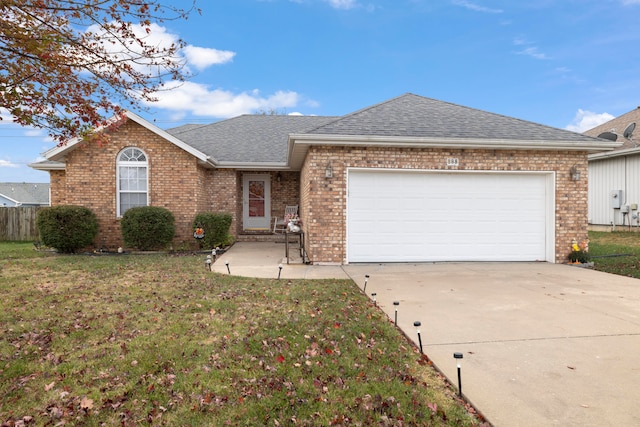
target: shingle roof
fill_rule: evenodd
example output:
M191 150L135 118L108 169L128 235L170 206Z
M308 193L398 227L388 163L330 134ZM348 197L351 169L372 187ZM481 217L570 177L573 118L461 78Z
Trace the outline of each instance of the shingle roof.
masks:
M0 183L0 195L4 196L23 204L36 205L49 205L49 188L50 184L46 183Z
M334 117L312 116L257 115L243 115L238 117L206 125L197 126L189 125L166 130L168 133L206 154L214 158L221 163L229 162L246 163L285 163L287 159L287 145L289 133L302 133L336 119Z
M600 125L584 132L585 135L593 136L597 136L605 132L610 132L617 135L617 141L622 143L622 145L614 150L615 151L630 149L635 148L640 144L640 107L633 110ZM625 129L632 123L636 123L636 127L630 138L625 138L624 133Z
M594 138L580 134L531 122L407 93L384 102L355 112L312 130L309 134L378 136L429 138L460 138L502 140L552 141L574 142L578 144L582 142L594 143Z

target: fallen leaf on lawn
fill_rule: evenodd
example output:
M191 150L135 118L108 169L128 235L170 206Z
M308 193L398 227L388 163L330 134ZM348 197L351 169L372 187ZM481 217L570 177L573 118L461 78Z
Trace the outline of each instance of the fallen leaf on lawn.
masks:
M49 391L54 387L55 383L56 382L52 382L49 384L45 385L44 389L45 391Z
M94 404L93 400L86 397L83 397L80 404L81 408L87 410L92 409Z

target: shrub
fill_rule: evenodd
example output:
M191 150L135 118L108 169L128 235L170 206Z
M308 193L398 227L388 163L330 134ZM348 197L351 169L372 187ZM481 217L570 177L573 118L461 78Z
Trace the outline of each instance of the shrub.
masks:
M225 245L231 241L231 237L229 231L232 221L232 215L228 213L199 213L195 218L193 222L194 233L197 228L201 228L204 230L204 236L198 240L201 248L210 249L214 248L218 246Z
M155 250L165 248L172 240L175 234L174 215L167 208L148 206L130 208L124 214L121 221L121 231L125 246L141 250Z
M49 207L40 210L37 215L37 225L43 245L55 248L58 251L64 253L73 253L91 244L96 236L99 228L97 217L90 209L81 206L65 205Z

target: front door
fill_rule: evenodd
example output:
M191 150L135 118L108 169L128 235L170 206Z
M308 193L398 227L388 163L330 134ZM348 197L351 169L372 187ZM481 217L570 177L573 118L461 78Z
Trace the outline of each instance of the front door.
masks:
M270 230L270 224L271 220L270 213L270 174L252 174L243 176L243 229L248 230Z

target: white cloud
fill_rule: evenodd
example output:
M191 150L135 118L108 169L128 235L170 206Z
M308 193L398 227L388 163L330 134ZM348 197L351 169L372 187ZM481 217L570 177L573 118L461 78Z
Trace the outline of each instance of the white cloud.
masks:
M522 55L529 56L533 58L542 60L547 59L551 59L547 55L539 51L537 46L530 46L533 44L525 39L517 38L513 40L513 46L529 46L515 52L517 54Z
M470 10L487 13L502 13L505 12L501 9L494 9L479 5L475 3L470 2L466 0L452 0L452 4L459 6L464 7Z
M17 168L20 166L16 164L9 161L0 159L0 168Z
M331 7L338 9L342 9L346 10L355 8L357 5L357 1L355 0L324 0L328 3L329 3Z
M565 129L572 131L581 133L588 130L592 129L608 121L612 120L615 117L608 113L596 113L586 110L578 109L578 110L573 120L570 124L565 127Z
M187 113L199 116L222 118L229 118L244 114L254 113L261 110L266 111L295 107L300 100L300 96L295 92L289 91L280 91L268 96L262 96L257 89L250 92L234 93L220 89L210 89L207 85L191 82L180 83L176 82L170 82L164 86L164 90L154 94L158 101L147 105L157 108L171 111L181 116Z
M191 45L187 45L183 51L188 64L193 65L197 70L202 70L212 65L223 64L232 61L236 52L217 50L218 49L199 47Z
M549 57L545 54L541 52L539 52L537 47L529 47L522 50L515 52L518 53L516 54L529 56L536 59L549 59Z
M14 116L9 113L9 112L6 108L0 107L0 124L12 124L14 121Z
M212 65L226 63L231 61L235 55L235 52L221 50L210 48L188 45L177 54L179 55L171 60L177 62L183 61L188 69L192 66L198 70L202 70ZM170 32L164 27L155 23L151 23L148 33L143 26L133 26L132 29L138 39L142 40L145 44L156 47L159 49L167 49L178 42L180 36ZM116 58L127 59L136 58L136 54L139 54L141 50L137 43L132 42L127 45L125 50L120 43L112 43L108 35L104 40L103 45L104 49ZM132 65L137 71L144 72L148 70L147 66L140 58L135 61L132 61ZM103 31L96 24L87 29L87 32L99 34ZM127 54L127 49L131 52Z

